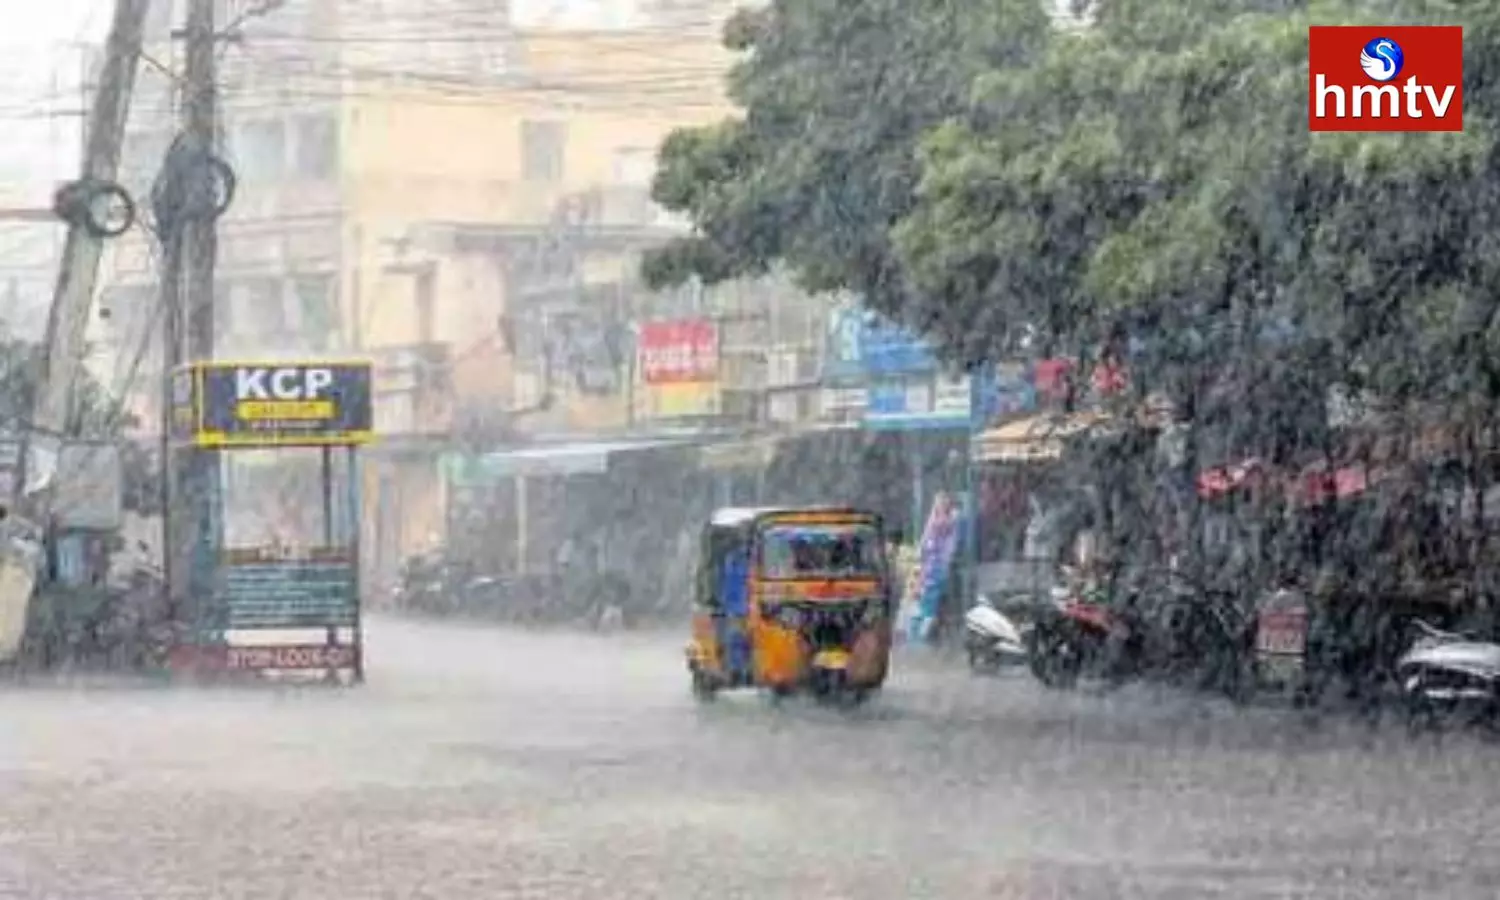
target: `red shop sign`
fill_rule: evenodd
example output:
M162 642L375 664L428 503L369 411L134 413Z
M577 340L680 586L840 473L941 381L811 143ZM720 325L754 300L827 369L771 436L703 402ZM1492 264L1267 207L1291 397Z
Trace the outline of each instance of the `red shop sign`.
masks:
M717 328L711 320L695 319L644 323L640 328L639 337L640 364L643 382L651 384L716 381L718 377L719 347Z

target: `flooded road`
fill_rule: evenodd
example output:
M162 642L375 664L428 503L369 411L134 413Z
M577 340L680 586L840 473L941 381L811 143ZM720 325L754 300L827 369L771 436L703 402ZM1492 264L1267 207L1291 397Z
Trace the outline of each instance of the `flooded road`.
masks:
M0 689L0 897L37 898L579 898L1275 898L1492 897L1500 869L1489 830L1500 815L1500 749L1460 739L1438 744L1339 724L1309 730L1281 711L1237 713L1222 705L1136 691L1108 698L1047 695L1022 678L977 680L933 660L907 660L883 698L850 714L795 704L779 710L747 694L701 709L690 700L677 636L580 637L377 620L370 628L370 684L359 690Z

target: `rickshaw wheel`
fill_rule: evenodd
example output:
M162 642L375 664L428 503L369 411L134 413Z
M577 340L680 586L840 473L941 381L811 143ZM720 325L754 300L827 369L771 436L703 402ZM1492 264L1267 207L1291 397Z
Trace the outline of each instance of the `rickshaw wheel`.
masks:
M716 700L718 691L716 685L701 671L694 669L691 676L692 682L691 688L693 696L697 701L705 703Z
M839 703L845 701L855 691L848 686L843 672L823 672L815 675L810 684L812 694L819 702L828 703Z

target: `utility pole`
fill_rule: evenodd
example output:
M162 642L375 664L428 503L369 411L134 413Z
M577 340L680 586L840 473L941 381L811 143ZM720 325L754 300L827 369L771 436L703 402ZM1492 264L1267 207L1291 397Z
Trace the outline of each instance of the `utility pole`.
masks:
M95 202L120 189L115 182L150 0L117 0L99 79L99 90L88 116L87 142L78 194L90 208L71 214L52 304L46 324L44 349L31 402L31 418L20 430L17 463L7 507L21 514L9 517L0 556L0 663L17 657L36 580L40 538L50 519L52 491L43 491L33 498L27 497L26 486L33 449L50 449L54 467L85 352L85 336L105 235L93 219Z
M185 340L185 347L175 343L166 355L168 380L174 367L184 361L210 360L214 355L215 307L214 285L217 248L217 215L210 211L218 201L211 195L217 188L208 160L215 159L218 120L216 59L215 0L192 0L185 23L186 46L182 112L182 143L194 161L183 197L194 214L183 216L180 229L170 239L178 246L166 255L173 268L166 275L177 280L177 295L167 313L169 341ZM207 587L207 572L216 564L219 545L218 501L219 455L213 451L186 447L175 452L168 468L173 487L168 494L175 500L165 513L169 582L172 605L194 625L201 623L201 604Z

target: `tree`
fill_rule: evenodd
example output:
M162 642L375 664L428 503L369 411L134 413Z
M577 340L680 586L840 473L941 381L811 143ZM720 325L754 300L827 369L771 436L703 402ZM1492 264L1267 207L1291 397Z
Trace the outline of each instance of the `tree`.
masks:
M1494 207L1493 26L1470 16L1466 133L1459 135L1311 135L1306 126L1306 28L1311 22L1420 21L1429 4L1406 4L1406 15L1393 15L1389 4L1347 4L1308 13L1289 3L1206 3L1189 14L1161 0L1128 0L1105 7L1098 27L1082 35L1058 35L1034 68L982 76L974 114L936 129L925 142L919 201L894 231L900 258L924 301L961 323L984 309L995 324L980 334L954 327L946 337L967 342L966 354L983 355L1016 323L1039 325L1054 340L1097 340L1121 320L1151 324L1161 335L1204 337L1218 362L1244 362L1258 357L1257 336L1270 320L1287 321L1301 340L1327 342L1329 370L1346 369L1393 397L1428 397L1439 387L1431 373L1448 372L1461 321L1470 337L1494 316L1495 259L1489 209ZM1162 341L1160 363L1183 359L1182 347ZM1459 4L1444 4L1438 19L1452 23Z
M653 192L661 203L691 215L698 232L647 259L647 280L660 285L697 274L710 282L785 264L811 289L854 289L871 305L927 332L950 355L971 362L1008 355L1022 331L1063 352L1096 343L1126 328L1158 335L1144 369L1181 392L1228 369L1244 384L1268 383L1272 362L1317 364L1305 380L1310 395L1337 377L1401 403L1500 391L1491 334L1500 306L1500 238L1490 224L1500 185L1492 123L1500 109L1500 9L1464 0L1208 0L1187 6L1166 0L1103 0L1095 26L1075 35L1046 29L1039 3L964 4L942 0L780 3L738 19L726 39L748 53L730 80L742 117L669 137ZM1461 135L1311 135L1305 123L1307 25L1363 21L1466 24L1466 132ZM1262 336L1274 324L1282 336L1268 350Z
M715 125L675 132L664 142L652 196L666 207L691 215L697 234L649 255L643 267L647 281L659 287L697 276L710 283L786 265L806 288L856 290L874 307L907 319L908 281L893 252L889 227L909 211L918 174L917 143L932 126L965 110L975 76L1028 57L1043 41L1047 21L1035 0L1009 0L980 4L949 0L775 0L759 11L743 13L726 29L725 43L746 53L730 77L731 94L744 110L741 116Z
M39 344L16 339L0 340L0 430L19 430L28 418L44 348ZM69 434L81 437L113 437L133 422L103 385L89 373L83 372L80 377L67 429Z
M38 344L14 339L0 342L0 432L17 433L28 419L43 347ZM123 430L135 424L134 419L103 384L87 372L81 375L67 429L68 436L95 440L114 440L119 438ZM127 508L145 514L153 514L159 507L158 479L153 459L140 447L127 443L122 449L125 502Z

